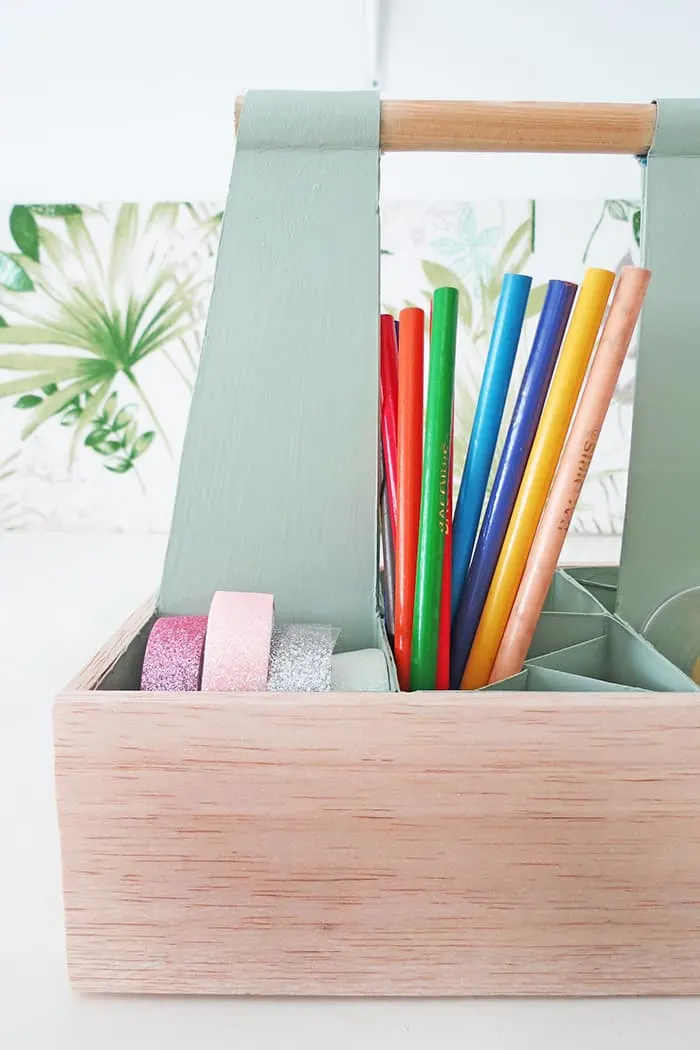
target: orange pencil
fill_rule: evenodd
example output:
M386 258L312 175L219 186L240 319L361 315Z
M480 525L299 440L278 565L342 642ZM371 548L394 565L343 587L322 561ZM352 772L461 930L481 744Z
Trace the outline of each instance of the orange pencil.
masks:
M394 647L397 670L401 690L409 688L419 519L420 514L423 440L423 389L425 316L422 309L411 307L401 311L399 317L398 406L397 447L397 519L395 553L396 565Z
M541 518L490 677L491 683L521 671L537 624L599 436L642 306L651 275L648 270L626 266L621 272L590 372Z

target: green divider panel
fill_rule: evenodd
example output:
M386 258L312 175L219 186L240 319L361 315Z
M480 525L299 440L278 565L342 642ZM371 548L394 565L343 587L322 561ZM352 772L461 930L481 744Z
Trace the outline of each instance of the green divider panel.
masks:
M559 671L643 690L693 692L700 690L685 674L655 650L639 636L616 618L611 617L606 621L604 636L528 660L526 666L531 669L537 667ZM533 688L529 681L528 688Z
M557 570L554 576L543 608L547 611L578 613L600 613L604 612L602 605L576 580L562 570Z
M606 679L610 676L606 675L607 657L607 639L605 635L587 641L572 645L563 650L528 659L527 664L528 668L543 667L572 674L601 679Z
M492 691L511 691L522 692L527 691L528 685L529 671L526 669L517 674L495 683L486 686L475 692Z
M699 692L700 688L679 669L627 626L614 618L609 624L607 633L608 643L608 669L605 676L629 685L660 691Z
M584 587L607 611L614 613L617 603L617 598L619 571L619 566L602 566L591 568L568 569L567 572Z
M606 630L606 614L543 612L540 616L528 653L528 660L569 647L604 635Z
M700 304L697 257L700 240L700 101L659 101L656 135L646 165L642 232L644 263L653 274L641 320L629 478L617 608L620 617L638 630L665 598L689 586L700 584L700 487L697 482L698 443L695 437L700 386Z
M568 673L554 669L539 667L533 667L529 669L528 687L530 691L555 692L591 692L595 693L644 692L645 690L640 689L612 681Z
M531 666L518 674L498 683L486 686L482 691L497 692L505 691L532 692L587 692L600 693L623 692L642 692L642 690L616 683L538 666Z
M342 629L338 648L362 648L376 644L376 546L379 216L379 96L374 92L251 92L243 108L200 365L185 440L170 537L158 605L160 613L206 613L215 589L273 592L279 621L328 622Z

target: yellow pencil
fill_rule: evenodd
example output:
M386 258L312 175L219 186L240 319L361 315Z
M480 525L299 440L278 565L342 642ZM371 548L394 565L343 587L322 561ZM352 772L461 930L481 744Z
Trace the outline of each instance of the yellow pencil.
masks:
M492 670L562 449L614 280L614 273L603 269L589 269L584 277L530 454L461 684L461 689L476 689L487 685Z

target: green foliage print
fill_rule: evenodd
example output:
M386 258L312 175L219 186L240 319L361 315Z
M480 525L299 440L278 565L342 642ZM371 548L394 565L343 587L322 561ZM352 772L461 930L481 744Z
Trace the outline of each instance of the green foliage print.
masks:
M135 461L146 453L157 436L169 451L171 444L141 377L143 363L155 354L161 354L191 391L195 372L198 339L211 283L197 263L203 249L210 256L216 241L222 215L187 204L155 204L149 209L126 203L115 209L89 209L75 204L15 205L9 215L9 231L17 250L0 252L0 398L15 398L13 405L28 416L21 435L23 440L54 418L70 430L69 463L81 449L101 456L108 471L120 475L134 471ZM187 240L176 229L182 208L192 219ZM129 389L134 399L120 408L118 401ZM139 427L138 416L145 414L150 424ZM98 226L102 237L98 247L93 235Z

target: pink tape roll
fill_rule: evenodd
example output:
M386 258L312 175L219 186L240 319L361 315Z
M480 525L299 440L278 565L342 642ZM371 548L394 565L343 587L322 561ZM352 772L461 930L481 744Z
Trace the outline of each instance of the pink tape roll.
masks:
M269 594L218 591L214 594L209 613L202 674L202 691L258 692L266 690L274 612L273 596Z
M203 616L173 616L158 618L150 631L143 662L141 680L141 691L195 691L199 689L200 675L207 623L207 618Z

